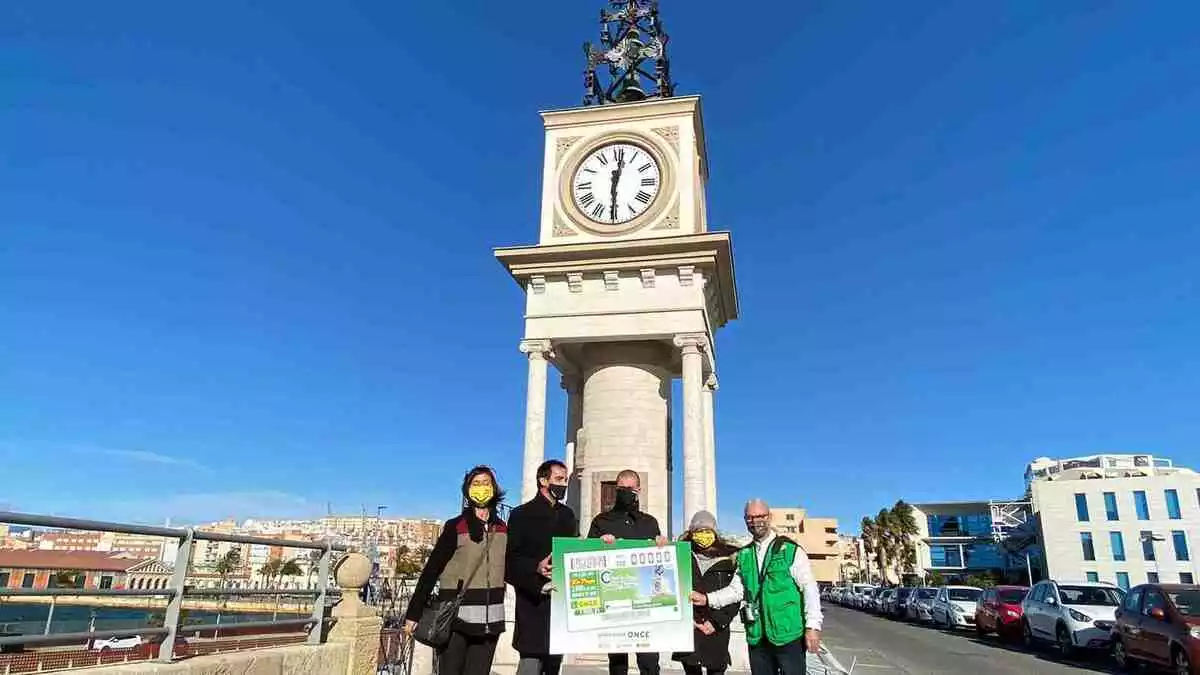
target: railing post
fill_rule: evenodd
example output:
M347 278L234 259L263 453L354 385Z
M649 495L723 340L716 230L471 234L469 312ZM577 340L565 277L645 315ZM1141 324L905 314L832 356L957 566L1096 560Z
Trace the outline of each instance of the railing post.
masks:
M331 543L327 540L318 564L318 594L315 599L312 614L313 625L308 636L307 643L311 645L321 645L324 629L324 622L332 555Z
M56 596L51 596L51 601L48 609L48 613L43 634L50 635L52 622L56 606Z
M164 618L164 626L168 631L159 649L158 660L164 662L170 662L173 658L173 652L177 635L179 631L179 624L184 598L187 574L190 567L194 538L194 528L187 528L184 536L178 540L173 572L171 580L171 588L175 591L167 606Z

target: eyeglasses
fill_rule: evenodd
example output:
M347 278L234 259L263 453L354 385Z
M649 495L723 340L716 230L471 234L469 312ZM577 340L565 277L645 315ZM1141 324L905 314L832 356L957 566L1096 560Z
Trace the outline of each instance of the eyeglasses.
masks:
M744 517L745 521L750 522L755 522L769 520L769 515L763 514L765 515L745 515Z

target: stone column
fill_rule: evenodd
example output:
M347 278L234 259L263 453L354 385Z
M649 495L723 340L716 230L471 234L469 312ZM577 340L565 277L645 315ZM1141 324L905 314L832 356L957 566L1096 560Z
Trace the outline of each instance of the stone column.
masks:
M578 516L579 512L581 482L579 476L584 464L581 445L578 437L582 424L582 377L576 374L564 374L561 379L561 385L567 393L567 413L565 455L564 460L568 467L569 476L567 504Z
M696 512L701 509L706 496L705 479L704 421L702 395L703 383L704 350L707 346L707 338L700 333L675 336L674 343L682 351L683 435L683 522L687 523Z
M704 445L705 459L704 463L706 496L704 508L716 515L718 508L716 494L715 449L715 428L714 405L715 392L718 388L718 382L715 374L708 374L703 391L703 412L705 425L704 436Z
M365 605L359 597L359 591L369 578L371 571L371 561L362 553L349 553L340 560L334 573L335 581L342 590L341 601L331 611L335 622L328 634L328 643L347 642L350 646L346 675L376 675L378 668L378 658L382 621L374 609Z
M537 468L545 459L545 421L548 360L551 354L551 344L549 340L522 340L519 349L528 356L528 376L521 499L523 503L533 498L537 491L535 478Z

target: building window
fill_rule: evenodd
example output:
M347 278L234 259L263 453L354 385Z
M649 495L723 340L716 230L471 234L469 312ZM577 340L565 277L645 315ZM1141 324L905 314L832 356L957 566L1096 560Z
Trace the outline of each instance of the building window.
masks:
M1139 520L1150 520L1147 497L1145 491L1135 491L1134 495L1136 515Z
M1143 554L1144 561L1152 561L1156 560L1156 555L1154 547L1153 533L1149 531L1141 531L1139 537L1142 544Z
M1095 561L1095 553L1092 533L1085 532L1080 534L1083 554L1083 559L1086 561Z
M1130 583L1129 574L1126 572L1117 572L1116 577L1117 585L1121 588L1127 590L1130 588Z
M1121 532L1110 532L1110 543L1112 551L1113 561L1125 561L1126 559L1123 541L1123 536Z
M1189 584L1189 585L1194 583L1193 574L1190 572L1181 572L1179 576L1180 576L1180 583L1183 584Z
M33 588L35 580L35 573L24 573L22 580L21 588Z
M931 567L936 568L962 568L962 551L960 546L956 544L948 545L939 545L935 544L930 546Z
M789 513L785 515L785 520L789 521L793 521L795 518L795 514Z
M1097 572L1087 572L1086 577L1087 581L1093 583L1099 583L1099 577Z
M1087 497L1086 494L1078 493L1075 496L1075 501L1077 513L1077 518L1079 522L1088 522L1090 519L1088 511Z
M1107 520L1114 521L1119 520L1119 513L1115 493L1111 492L1105 492L1103 494L1106 516Z
M1174 489L1167 489L1165 493L1168 515L1170 519L1181 519L1180 505L1177 491Z
M10 572L0 572L0 589L4 589L8 587L10 576Z
M99 587L101 589L111 589L113 582L113 576L103 576L100 578Z
M1177 561L1187 561L1190 559L1185 531L1172 531L1172 538Z
M1159 583L1159 574L1156 572L1147 572L1147 583Z

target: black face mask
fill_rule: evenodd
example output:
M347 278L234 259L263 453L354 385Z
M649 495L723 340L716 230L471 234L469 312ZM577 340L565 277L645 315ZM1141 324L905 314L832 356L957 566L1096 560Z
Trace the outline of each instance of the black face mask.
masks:
M614 503L614 510L629 513L633 513L638 511L639 505L638 496L636 492L627 488L617 488Z
M567 493L567 485L559 485L551 484L547 486L548 493L554 501L559 502L564 501Z

